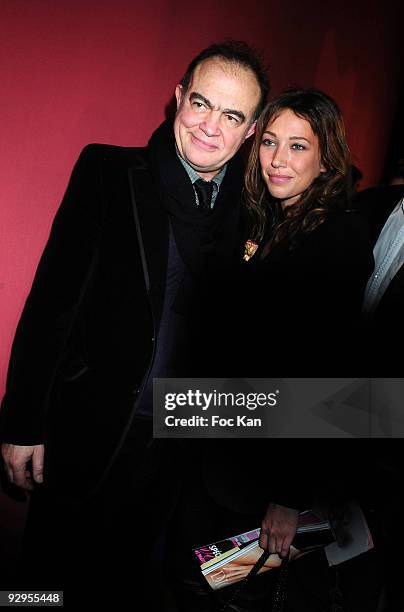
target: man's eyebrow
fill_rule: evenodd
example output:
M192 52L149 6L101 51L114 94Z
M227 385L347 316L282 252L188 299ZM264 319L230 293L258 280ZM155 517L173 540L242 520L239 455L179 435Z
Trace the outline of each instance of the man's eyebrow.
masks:
M289 140L303 140L307 142L309 144L311 144L311 141L308 139L302 136L291 136L290 135ZM274 137L277 137L276 133L272 132L269 130L265 130L263 134L267 134Z
M197 99L201 101L210 109L214 109L214 107L210 101L206 97L201 94L197 92L191 92L189 97L190 101ZM222 112L226 114L230 114L235 116L239 118L241 122L244 122L246 119L245 115L241 111L233 109L229 109L225 108Z
M226 114L234 115L235 116L239 118L241 122L244 122L246 119L245 114L240 111L233 109L225 109L222 111Z
M191 92L189 98L191 101L197 99L202 101L208 108L212 109L214 107L213 106L209 100L201 94L197 92Z

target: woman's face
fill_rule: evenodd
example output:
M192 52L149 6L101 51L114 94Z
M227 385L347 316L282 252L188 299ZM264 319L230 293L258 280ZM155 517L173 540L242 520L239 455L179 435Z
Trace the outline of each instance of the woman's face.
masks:
M278 116L269 122L263 134L259 152L259 156L262 176L271 195L275 198L281 200L283 208L298 202L302 194L319 174L326 171L322 164L318 138L314 133L308 121L298 116L292 110L286 109Z

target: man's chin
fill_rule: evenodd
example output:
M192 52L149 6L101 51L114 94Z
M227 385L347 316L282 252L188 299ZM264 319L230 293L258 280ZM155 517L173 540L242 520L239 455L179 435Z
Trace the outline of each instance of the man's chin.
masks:
M200 174L209 174L213 173L216 174L222 169L226 162L218 162L212 163L212 161L205 158L198 158L194 157L192 158L187 158L186 160L193 169Z

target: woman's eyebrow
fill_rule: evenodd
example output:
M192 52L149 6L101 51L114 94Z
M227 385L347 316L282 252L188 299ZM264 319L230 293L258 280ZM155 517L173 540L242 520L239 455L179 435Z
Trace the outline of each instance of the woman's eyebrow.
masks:
M310 145L310 140L305 137L301 136L292 136L288 138L291 140L303 140L309 143Z
M290 135L289 140L303 140L307 142L309 145L311 142L311 141L305 137L301 136L291 136ZM269 130L265 130L263 134L267 134L274 137L277 137L276 133L273 132Z

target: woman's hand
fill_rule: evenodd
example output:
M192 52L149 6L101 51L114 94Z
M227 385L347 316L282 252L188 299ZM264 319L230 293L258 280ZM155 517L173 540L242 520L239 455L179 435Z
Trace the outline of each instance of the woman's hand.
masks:
M274 503L270 503L267 510L261 525L261 531L259 544L264 550L268 550L271 553L277 553L282 559L288 556L290 546L296 533L298 520L298 510L279 505Z

